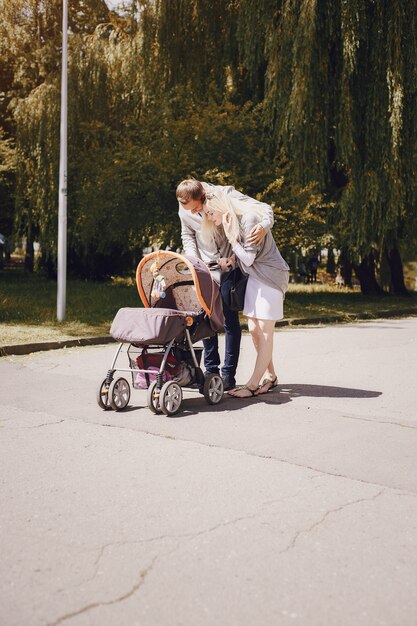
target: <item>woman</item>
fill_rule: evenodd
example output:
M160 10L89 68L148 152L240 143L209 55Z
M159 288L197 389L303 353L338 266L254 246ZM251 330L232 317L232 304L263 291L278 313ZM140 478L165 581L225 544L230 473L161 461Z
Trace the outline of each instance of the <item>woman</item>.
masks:
M217 190L207 196L202 227L202 236L209 241L221 236L222 228L231 245L236 262L244 273L248 275L243 314L248 318L248 326L257 354L254 370L247 383L228 392L233 397L243 398L255 396L266 393L278 385L278 381L272 360L275 321L283 318L283 303L288 284L288 266L278 250L272 235L269 231L261 244L257 246L247 242L250 231L260 220L262 216L255 208L246 209ZM227 269L231 259L218 259L222 269ZM260 382L265 372L267 377Z

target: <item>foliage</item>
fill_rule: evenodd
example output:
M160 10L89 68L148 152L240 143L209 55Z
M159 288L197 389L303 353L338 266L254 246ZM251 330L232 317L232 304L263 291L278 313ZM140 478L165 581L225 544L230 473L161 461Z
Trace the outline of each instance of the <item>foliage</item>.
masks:
M97 277L129 268L147 244L180 246L175 187L186 176L231 183L252 196L258 195L274 206L276 218L275 236L282 249L313 247L326 240L346 249L359 261L373 249L407 252L407 242L417 238L415 161L417 156L416 100L417 58L417 0L404 3L399 0L261 0L255 3L248 0L128 0L123 13L109 12L103 0L74 0L70 5L68 236L70 272L80 276ZM53 275L56 265L61 6L53 0L0 0L2 19L0 26L0 154L17 155L16 173L10 163L0 174L0 196L10 214L11 201L16 201L16 233L41 242L41 264Z
M13 220L13 212L16 163L16 153L12 137L8 138L0 126L0 233L8 237L12 234Z
M296 183L291 175L291 165L281 153L276 168L276 177L258 197L272 206L274 210L275 220L273 231L275 239L281 250L286 251L306 249L313 247L319 249L324 245L327 232L327 215L333 207L332 203L326 202L323 195L319 190L317 183L310 183L304 186Z
M260 113L249 105L243 108L227 103L221 107L212 102L205 107L198 107L173 95L168 103L164 101L141 115L140 121L131 118L122 133L100 125L84 124L83 129L84 147L79 150L72 169L71 183L74 189L74 220L71 224L71 246L80 261L80 255L91 268L92 258L108 258L114 265L100 265L105 274L114 272L115 250L127 269L131 264L131 256L122 257L122 252L136 252L146 245L152 244L177 247L181 245L175 188L178 182L190 174L215 181L220 170L239 187L254 193L272 176L272 168L260 146L257 150L257 158L264 163L265 169L252 176L253 148L259 135ZM81 271L82 265L74 259L73 267ZM214 162L218 167L216 172L208 170ZM98 276L98 268L94 268L93 275Z

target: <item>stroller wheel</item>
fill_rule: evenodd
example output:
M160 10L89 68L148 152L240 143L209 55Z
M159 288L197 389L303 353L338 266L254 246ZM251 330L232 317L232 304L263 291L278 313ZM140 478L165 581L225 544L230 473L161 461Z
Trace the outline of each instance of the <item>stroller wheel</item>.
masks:
M207 376L204 383L203 392L205 398L207 403L211 405L214 405L219 403L223 396L224 389L223 382L222 378L217 374L212 374Z
M180 408L182 401L182 389L178 383L171 381L167 381L163 386L160 393L160 406L164 414L168 416L174 415Z
M108 394L109 388L106 384L106 379L104 379L98 388L96 396L97 402L101 409L106 410L110 410L111 408L110 404L109 403L109 398Z
M148 389L147 398L148 406L153 413L158 414L162 413L160 406L160 396L161 390L157 390L157 382L155 379L150 385Z
M114 410L119 411L124 409L127 405L130 399L130 388L129 384L127 380L123 378L120 378L113 380L109 388L108 395L110 405Z

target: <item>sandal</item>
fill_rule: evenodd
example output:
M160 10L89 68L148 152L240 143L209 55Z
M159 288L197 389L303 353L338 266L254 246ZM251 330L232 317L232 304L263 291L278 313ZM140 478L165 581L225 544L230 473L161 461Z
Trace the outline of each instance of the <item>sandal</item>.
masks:
M269 392L273 389L278 386L278 379L276 375L274 379L265 378L259 386L256 395L262 395ZM267 389L265 391L261 391L266 385L268 385Z
M257 392L258 388L254 389L254 390L247 386L247 385L243 385L237 387L232 390L228 391L227 394L228 396L241 399L253 397L257 395L256 391ZM241 390L246 390L250 392L250 395L239 396L232 392L237 392Z

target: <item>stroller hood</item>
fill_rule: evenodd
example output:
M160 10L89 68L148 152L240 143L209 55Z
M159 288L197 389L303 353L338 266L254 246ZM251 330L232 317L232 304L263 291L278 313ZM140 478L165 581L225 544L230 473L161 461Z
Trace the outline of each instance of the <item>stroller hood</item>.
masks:
M141 300L146 308L167 308L198 315L204 311L208 316L210 326L214 332L223 329L224 319L219 286L213 279L209 270L203 261L199 259L182 255L169 251L160 250L146 255L139 263L136 274L136 282Z

